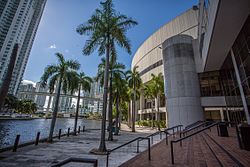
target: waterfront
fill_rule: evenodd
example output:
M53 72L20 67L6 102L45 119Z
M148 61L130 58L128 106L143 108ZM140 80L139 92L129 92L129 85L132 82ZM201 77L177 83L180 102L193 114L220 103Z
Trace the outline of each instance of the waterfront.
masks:
M0 120L0 148L2 148L13 144L15 139L16 135L19 134L21 135L20 140L21 143L26 142L32 140L34 140L36 135L38 131L41 133L40 136L42 138L47 137L49 133L50 123L51 123L51 119L35 119L31 120ZM56 124L54 134L55 135L57 134L59 129L62 129L62 133L66 133L68 127L69 128L70 126L71 130L72 130L74 126L74 119L72 118L58 118ZM88 129L91 129L100 128L100 121L92 120L78 119L78 126L85 126L87 130Z

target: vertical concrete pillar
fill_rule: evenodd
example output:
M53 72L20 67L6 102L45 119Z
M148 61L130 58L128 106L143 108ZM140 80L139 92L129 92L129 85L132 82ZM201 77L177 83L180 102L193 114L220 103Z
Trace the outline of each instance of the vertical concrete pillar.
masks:
M221 121L225 121L224 117L223 108L220 108L220 113Z
M198 77L195 66L193 50L192 43L192 37L187 35L176 35L164 41L163 45L163 56L164 72L166 99L167 99L168 125L170 127L180 124L185 126L199 120L203 120L203 115L200 98L200 93Z

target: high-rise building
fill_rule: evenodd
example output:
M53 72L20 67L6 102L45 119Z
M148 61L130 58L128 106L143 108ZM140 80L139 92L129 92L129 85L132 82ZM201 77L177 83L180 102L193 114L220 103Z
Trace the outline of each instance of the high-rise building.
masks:
M28 92L26 93L19 93L17 94L17 98L22 100L25 99L34 101L35 97L35 94L34 93L36 89L35 84L34 82L26 80L23 80L20 85L19 88L19 92Z
M45 103L46 99L46 95L43 95L35 94L34 102L37 104L38 109L39 109L43 110ZM42 93L46 93L48 92L48 88L47 86L43 87L45 86L41 86L43 85L39 82L37 82L35 88L35 92ZM20 91L20 88L19 89Z
M22 79L29 56L34 39L41 17L47 0L1 0L0 7L0 84L5 76L10 59L12 50L15 43L19 43L18 55L16 61L15 67L13 72L9 92L10 93L15 95Z

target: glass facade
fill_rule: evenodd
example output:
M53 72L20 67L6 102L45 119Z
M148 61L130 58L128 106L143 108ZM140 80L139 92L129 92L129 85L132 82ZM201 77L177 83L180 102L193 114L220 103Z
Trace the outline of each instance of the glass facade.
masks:
M241 84L243 88L245 97L248 105L248 109L250 110L250 86L249 88L250 82L250 16L248 16L248 18L244 25L235 42L232 48L234 53L240 76L241 82Z
M200 86L201 96L223 96L223 92L222 85L220 78L220 72L218 71L213 71L211 72L200 73L199 76L198 74L199 78Z
M230 51L220 70L218 71L214 71L202 73L199 74L199 78L200 86L201 96L205 97L216 96L225 96L226 106L222 108L225 121L231 121L239 123L244 121L245 123L246 119L242 99L233 64L232 59ZM232 47L234 54L240 78L240 85L242 86L248 107L248 111L250 111L250 50L250 17L249 15L245 23L237 37ZM208 120L213 118L219 119L219 111L205 111L205 115Z

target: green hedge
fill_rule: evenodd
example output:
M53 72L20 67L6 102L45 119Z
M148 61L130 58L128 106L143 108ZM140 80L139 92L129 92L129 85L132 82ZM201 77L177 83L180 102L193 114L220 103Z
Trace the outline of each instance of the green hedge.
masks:
M161 121L157 121L153 120L154 121L150 120L138 120L140 121L136 121L136 124L140 126L144 126L153 127L151 126L155 127L159 127L157 126L159 123L161 128L166 128L166 121L162 120Z

